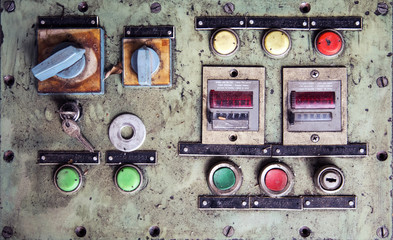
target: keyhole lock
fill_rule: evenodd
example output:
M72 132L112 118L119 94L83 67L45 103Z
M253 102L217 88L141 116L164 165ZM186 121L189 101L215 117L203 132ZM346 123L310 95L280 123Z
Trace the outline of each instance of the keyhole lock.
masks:
M328 166L325 166L318 170L315 176L315 182L317 187L324 192L329 193L334 193L340 191L344 184L344 177L343 173L340 169L335 166L331 165Z

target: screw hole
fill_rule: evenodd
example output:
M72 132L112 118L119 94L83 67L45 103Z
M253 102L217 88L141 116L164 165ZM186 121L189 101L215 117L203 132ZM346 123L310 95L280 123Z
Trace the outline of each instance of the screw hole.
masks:
M13 231L12 227L8 226L5 226L2 231L2 236L6 239L10 238L12 237L14 232Z
M233 134L229 136L229 140L232 142L235 142L237 139L237 135Z
M308 13L311 9L311 7L309 3L304 2L300 4L299 10L303 13Z
M387 160L388 156L388 153L385 151L381 151L379 152L378 152L376 156L379 161L383 161Z
M306 237L310 236L311 232L311 231L308 227L304 226L305 227L300 228L299 233L302 237Z
M125 126L121 128L121 137L126 140L127 140L131 139L134 135L134 129L130 126Z
M76 226L75 232L78 237L85 237L87 232L86 228L82 226L78 226L77 228Z
M13 76L11 75L7 75L3 77L3 78L5 85L8 85L6 86L11 87L15 82L15 80Z
M158 237L160 233L160 228L157 226L152 226L151 228L150 226L149 233L151 236L152 237Z
M81 12L86 12L88 10L88 6L87 2L82 2L78 4L78 10Z
M232 69L231 71L230 69L230 76L233 77L237 77L238 75L238 71L236 69Z
M4 153L3 157L4 161L8 162L12 162L14 158L14 154L13 151L9 150L5 152Z

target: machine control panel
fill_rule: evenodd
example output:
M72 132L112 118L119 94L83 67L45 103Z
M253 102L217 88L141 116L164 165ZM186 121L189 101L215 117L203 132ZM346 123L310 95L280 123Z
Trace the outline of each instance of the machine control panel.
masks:
M1 88L0 150L3 157L0 163L0 227L3 239L391 239L393 231L392 182L392 4L386 1L321 1L211 1L207 0L137 1L104 1L5 0L0 3Z

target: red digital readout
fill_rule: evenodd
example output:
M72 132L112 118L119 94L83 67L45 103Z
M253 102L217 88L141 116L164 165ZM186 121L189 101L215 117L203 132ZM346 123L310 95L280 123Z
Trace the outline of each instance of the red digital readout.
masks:
M298 92L292 91L291 94L291 108L294 109L334 109L335 107L335 92Z
M251 91L219 91L211 90L210 93L210 108L252 108L253 106L253 92Z

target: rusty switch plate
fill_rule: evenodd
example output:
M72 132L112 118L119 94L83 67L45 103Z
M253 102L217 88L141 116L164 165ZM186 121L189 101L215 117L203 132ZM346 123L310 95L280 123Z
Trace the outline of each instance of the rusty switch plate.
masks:
M151 77L151 86L166 87L171 85L171 42L170 38L124 38L123 41L123 82L124 86L140 86L138 81L138 77L136 73L131 66L131 57L133 53L144 45L156 51L160 59L159 69Z
M103 73L104 51L104 36L103 38L104 31L99 28L88 28L84 29L37 29L38 55L38 62L41 62L50 56L57 45L64 42L71 42L81 46L86 50L86 66L83 72L75 78L71 79L63 79L57 76L52 77L44 81L38 81L38 93L43 94L81 94L88 93L99 94L104 93Z

